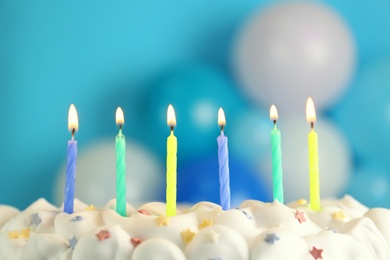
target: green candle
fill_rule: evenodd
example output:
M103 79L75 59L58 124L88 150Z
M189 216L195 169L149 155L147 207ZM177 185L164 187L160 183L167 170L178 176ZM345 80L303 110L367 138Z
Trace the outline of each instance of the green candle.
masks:
M122 133L122 127L124 124L124 117L122 109L118 106L116 113L116 124L119 125L119 132L116 138L116 212L122 216L126 216L126 165L125 154L126 148L125 141L125 137Z
M274 123L274 127L271 133L272 155L272 166L273 188L273 200L277 200L281 203L285 202L284 201L283 188L283 176L282 163L281 140L281 135L279 130L277 127L276 123L278 119L278 115L276 107L273 104L270 109L270 115L271 121L272 119Z

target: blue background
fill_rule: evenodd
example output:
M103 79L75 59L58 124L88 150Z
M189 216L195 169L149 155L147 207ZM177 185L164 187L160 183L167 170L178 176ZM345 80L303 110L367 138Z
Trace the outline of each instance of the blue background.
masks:
M123 107L127 120L126 134L142 143L157 154L163 163L165 156L163 146L167 132L164 124L154 137L162 143L154 146L143 129L148 122L139 121L142 116L160 113L165 114L166 110L152 112L143 106L145 98L152 97L158 100L157 94L164 84L159 84L175 71L200 66L210 66L213 73L229 81L224 85L235 85L231 63L232 46L239 28L250 14L271 1L248 0L232 1L213 0L181 1L174 0L144 1L32 1L2 0L0 4L0 132L2 139L0 147L0 203L8 204L23 208L41 196L53 202L53 192L56 176L66 157L66 142L69 138L67 127L67 114L70 103L76 104L80 122L80 130L77 134L80 150L103 137L113 138L117 130L112 118L117 105ZM390 175L389 157L390 151L389 127L380 116L367 121L370 116L358 117L353 105L361 104L367 91L360 86L362 81L369 80L373 92L386 94L373 96L367 107L378 105L376 98L383 97L379 103L385 106L390 104L390 96L389 73L390 66L386 64L370 73L371 64L390 53L390 1L354 1L324 1L345 19L354 35L358 49L358 58L356 78L340 103L329 109L328 114L346 132L354 152L354 166L381 167L381 177ZM365 150L359 147L362 138L372 138L377 145ZM236 108L245 108L248 102L238 91ZM368 180L363 178L357 181L355 188ZM186 133L178 127L178 137ZM218 133L218 126L214 127L213 132ZM382 205L389 205L382 201L378 202ZM181 139L182 143L192 140ZM371 160L370 156L381 161Z

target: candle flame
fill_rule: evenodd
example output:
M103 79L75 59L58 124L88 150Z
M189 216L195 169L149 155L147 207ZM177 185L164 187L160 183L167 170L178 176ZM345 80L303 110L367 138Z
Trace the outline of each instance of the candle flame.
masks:
M277 121L278 119L278 114L277 109L275 105L271 105L270 110L270 119L273 121Z
M176 118L174 109L172 105L171 104L168 106L167 115L167 125L171 127L175 127L176 125Z
M78 129L78 115L75 107L74 104L71 104L69 109L68 118L68 130L71 131L77 131Z
M218 115L218 125L220 126L224 126L226 125L226 121L224 112L222 108L219 108Z
M306 107L306 119L308 123L313 124L316 122L316 114L315 107L313 101L311 97L310 96L307 100Z
M124 125L124 115L123 111L119 106L116 111L116 124L119 125Z

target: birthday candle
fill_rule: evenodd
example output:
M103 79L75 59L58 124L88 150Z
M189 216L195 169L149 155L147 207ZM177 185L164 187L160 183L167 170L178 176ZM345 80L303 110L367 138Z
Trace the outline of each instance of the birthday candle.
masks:
M66 172L66 176L64 198L64 212L71 214L73 213L74 203L75 184L76 170L77 145L77 141L74 140L75 133L78 129L78 117L77 112L75 106L71 104L68 115L68 128L72 134L72 138L68 142L67 159Z
M310 183L310 208L313 210L320 210L320 193L319 176L318 153L318 139L317 134L314 130L314 124L316 121L316 114L314 104L312 98L309 97L306 104L306 114L307 122L311 125L311 130L308 136L309 173Z
M122 109L119 106L116 111L116 124L119 125L119 131L116 137L116 212L122 216L126 216L126 167L125 152L126 150L125 137L122 133L122 127L124 124L124 117Z
M230 209L230 199L231 201L230 192L230 184L229 169L228 144L228 138L224 134L224 128L226 124L225 116L221 107L218 112L218 124L221 128L221 134L217 137L218 149L219 172L220 188L220 199L222 210L226 210Z
M177 160L177 139L174 134L174 127L176 126L176 122L175 113L172 105L169 105L167 112L167 123L170 128L170 135L167 139L167 163L166 168L167 166L166 179L166 216L176 216L176 196Z
M274 121L274 126L271 132L272 156L272 165L273 187L273 196L274 200L278 200L280 203L284 203L283 188L283 176L282 163L281 140L281 135L279 130L277 127L276 123L278 119L278 115L276 107L273 104L270 109L270 119Z

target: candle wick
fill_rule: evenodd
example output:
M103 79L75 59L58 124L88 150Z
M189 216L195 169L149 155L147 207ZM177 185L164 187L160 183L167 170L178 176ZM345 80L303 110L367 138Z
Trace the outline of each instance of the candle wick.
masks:
M311 128L312 129L314 129L314 122L310 122Z
M119 130L122 131L122 125L119 125Z
M277 120L273 120L274 126L276 125Z
M224 125L221 125L221 134L224 134Z
M175 132L174 131L174 126L172 126L174 125L170 126L171 133Z
M72 140L74 140L75 130L75 128L73 128L72 131Z

